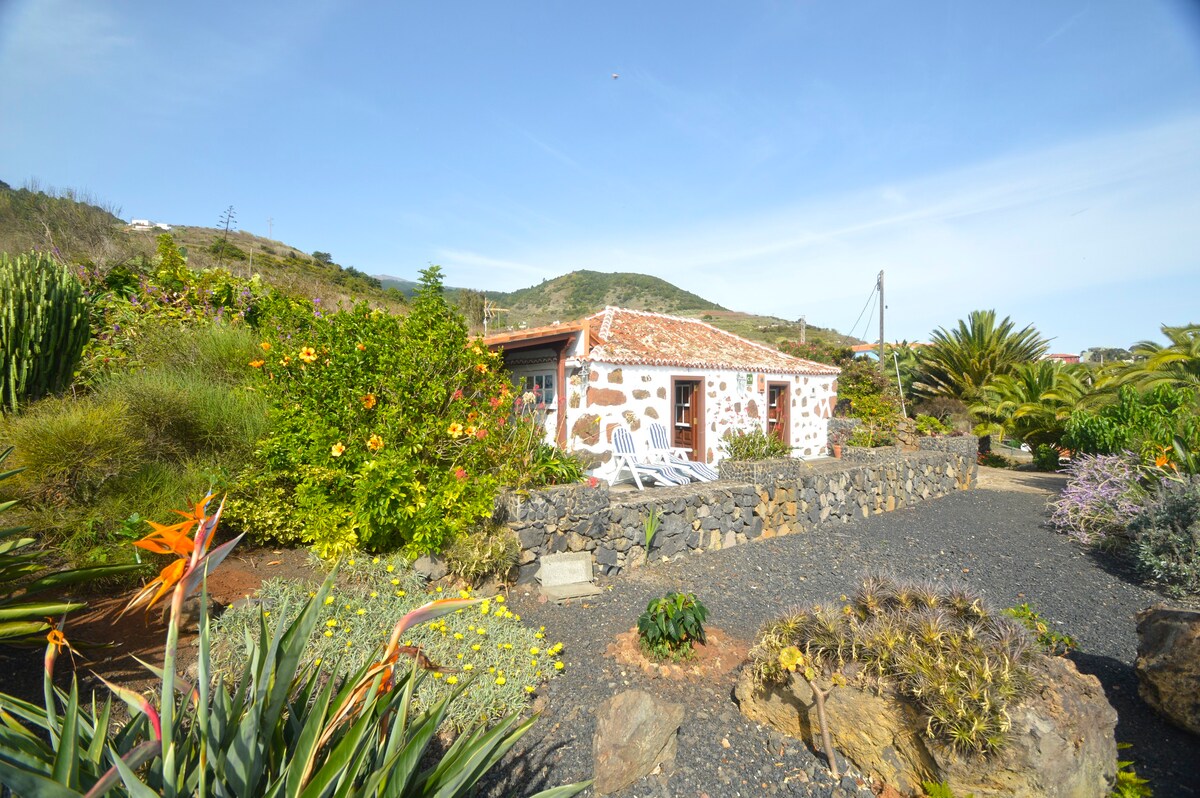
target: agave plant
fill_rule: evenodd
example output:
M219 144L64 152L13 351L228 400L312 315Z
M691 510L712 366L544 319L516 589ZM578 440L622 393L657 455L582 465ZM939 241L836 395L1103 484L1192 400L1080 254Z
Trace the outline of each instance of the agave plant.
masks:
M0 693L0 711L8 715L0 728L0 781L18 794L29 796L98 796L110 793L133 796L286 796L292 798L327 796L465 796L535 722L508 715L490 728L477 728L462 734L437 760L428 761L429 748L450 704L468 685L423 712L413 712L412 695L424 674L420 652L398 644L407 629L475 602L474 598L433 601L401 618L377 660L346 679L333 679L319 666L301 666L301 656L318 623L319 609L332 588L336 568L291 624L269 630L264 613L239 678L232 684L213 681L210 656L211 634L208 612L202 615L199 632L198 678L195 685L184 684L174 673L183 602L237 540L204 554L219 521L220 509L212 516L198 509L192 551L173 586L171 614L158 705L124 688L109 685L130 706L132 719L119 727L113 724L110 697L100 709L80 702L75 681L68 692L54 688L51 678L58 646L47 646L44 707ZM567 798L589 786L585 783L544 790L538 798Z
M34 538L25 536L28 526L0 528L0 643L17 644L43 640L53 629L53 618L84 607L82 602L62 600L37 600L38 595L100 578L121 574L141 567L134 564L59 571L40 575L36 575L46 567L42 564L47 552L36 547ZM0 472L0 482L18 473L23 469L13 469ZM9 447L0 453L0 467L12 453L14 447ZM15 500L0 502L0 514L17 504Z

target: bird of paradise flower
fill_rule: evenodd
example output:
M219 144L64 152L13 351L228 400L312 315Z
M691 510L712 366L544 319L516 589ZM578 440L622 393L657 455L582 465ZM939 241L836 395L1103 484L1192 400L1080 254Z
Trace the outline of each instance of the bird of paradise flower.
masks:
M175 554L179 558L166 566L132 598L120 614L123 615L142 605L147 611L178 584L183 583L185 598L197 588L205 575L217 567L241 539L241 535L209 552L224 505L224 498L213 515L208 515L207 507L214 496L211 492L201 500L194 503L190 512L172 511L186 519L170 526L149 521L153 532L133 544L138 547L158 554ZM194 530L194 537L188 534Z

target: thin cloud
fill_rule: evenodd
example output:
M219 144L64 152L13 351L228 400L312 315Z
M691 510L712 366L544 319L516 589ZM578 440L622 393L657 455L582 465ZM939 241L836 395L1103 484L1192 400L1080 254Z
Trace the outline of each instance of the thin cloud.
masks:
M1189 254L1200 251L1200 232L1192 222L1200 213L1200 154L1193 145L1200 135L1200 116L1001 159L900 184L891 184L849 194L811 198L803 204L755 215L667 231L639 232L619 241L565 241L541 250L477 256L480 260L521 264L527 273L549 276L577 269L649 272L731 308L792 318L805 314L818 325L849 325L880 268L888 272L888 302L896 336L917 339L975 307L1068 300L1080 287L1121 286L1176 273L1195 280L1196 268ZM520 271L492 274L493 280L518 280ZM1113 290L1131 302L1136 292Z

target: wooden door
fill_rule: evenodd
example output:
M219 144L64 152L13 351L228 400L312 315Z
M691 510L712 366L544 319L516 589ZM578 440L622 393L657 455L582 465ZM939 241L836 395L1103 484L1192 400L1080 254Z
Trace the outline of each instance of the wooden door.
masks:
M674 378L672 382L672 446L688 450L689 458L704 463L703 442L702 382L698 380Z
M789 385L785 383L769 383L768 388L767 432L784 443L790 445Z

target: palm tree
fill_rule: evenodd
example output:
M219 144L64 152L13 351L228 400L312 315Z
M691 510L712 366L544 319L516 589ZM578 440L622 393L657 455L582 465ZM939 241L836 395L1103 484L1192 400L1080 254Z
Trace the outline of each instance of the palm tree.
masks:
M920 373L913 387L919 394L930 397L941 396L956 398L969 404L979 400L982 388L994 378L1009 373L1019 364L1039 360L1048 350L1048 343L1031 325L1014 332L1014 324L1008 316L997 324L995 310L970 312L967 321L959 320L957 328L949 331L941 327L932 334L932 343L918 351Z
M971 412L1003 433L1007 432L1033 448L1042 444L1057 445L1062 437L1065 423L1087 389L1076 369L1057 362L1044 360L1036 362L1019 364L1009 373L996 377L981 389L978 401L970 406Z
M1170 343L1166 346L1147 340L1139 342L1131 348L1136 362L1124 364L1115 371L1114 380L1116 384L1132 384L1143 390L1151 389L1165 384L1178 388L1200 389L1200 323L1174 327L1163 324L1161 330Z

